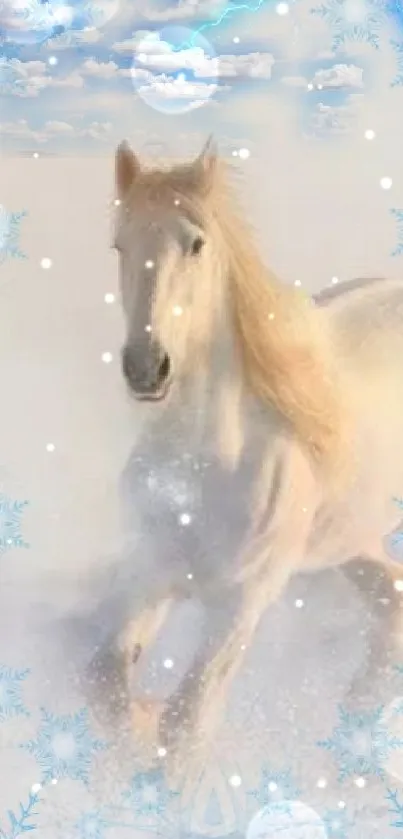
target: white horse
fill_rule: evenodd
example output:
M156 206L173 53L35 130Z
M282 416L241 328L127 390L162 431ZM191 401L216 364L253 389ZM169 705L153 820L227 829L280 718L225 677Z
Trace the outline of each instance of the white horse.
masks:
M196 752L210 743L229 686L267 606L279 597L293 573L339 565L359 556L383 565L398 591L403 589L403 568L383 551L383 537L397 527L402 515L395 500L403 490L403 283L381 280L348 283L312 301L296 289L281 284L261 260L227 182L227 173L209 141L196 161L166 169L144 169L125 142L116 152L116 185L118 201L115 238L126 330L121 366L130 390L138 400L165 400L168 406L174 392L182 413L198 422L201 412L214 419L219 454L226 465L235 469L248 440L245 430L252 412L262 440L261 465L251 506L251 534L230 582L242 591L242 603L231 631L200 677L200 696L194 707L190 743ZM167 585L129 625L125 637L127 663L132 682L137 665L171 615L189 594ZM133 701L133 723L157 748L159 725L166 705L141 690Z

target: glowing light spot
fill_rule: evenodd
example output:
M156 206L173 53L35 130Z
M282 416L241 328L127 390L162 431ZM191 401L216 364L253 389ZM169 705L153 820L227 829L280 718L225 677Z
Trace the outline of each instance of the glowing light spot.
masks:
M51 784L53 785L57 785L58 781L58 779L54 778L51 779Z
M323 778L319 778L317 782L317 787L321 789L322 789L326 788L327 784L327 780Z
M268 318L269 320L273 320L275 316L274 313L270 312L272 313L269 313Z
M114 303L115 301L115 295L112 293L106 293L104 297L104 299L105 303L110 304Z
M284 2L281 2L277 4L276 9L277 15L278 13L281 17L289 13L289 7L288 3Z
M321 90L323 89L323 85L322 84L318 84L317 86L317 90Z
M363 788L365 787L367 782L366 781L364 778L360 777L355 780L355 783L358 788Z
M240 38L237 36L236 35L233 39L233 43L238 44L240 43Z
M242 784L242 780L240 776L238 775L234 775L230 777L229 780L230 785L234 787L238 787Z
M191 580L192 578L193 580L193 575L194 574L191 573L187 574L187 579Z
M338 802L338 805L339 809L345 809L346 805L346 803L342 800Z
M154 266L154 262L151 260L147 260L145 263L145 268L148 269L152 269Z
M145 331L149 333L152 331L152 328L150 324L147 324L145 327Z
M241 650L244 651L246 650L246 645L244 644L241 645Z
M403 591L403 580L396 580L394 583L394 587L396 591L401 592Z
M31 791L33 795L35 795L41 790L42 786L42 784L40 783L36 783L31 787Z
M369 140L373 140L374 139L376 135L374 130L370 129L366 130L364 135L365 139Z
M113 359L113 357L112 353L108 352L104 352L102 355L102 361L107 364L111 363Z
M307 88L310 92L311 91L314 89L314 85L312 83L308 83Z
M331 279L332 284L337 284L339 282L339 278L337 276L333 276Z
M301 599L297 599L295 602L296 609L297 608L301 609L304 605L304 601Z
M179 206L181 202L180 203L180 199L176 198L174 201L174 205L177 206Z
M119 199L115 199L114 201L114 205L116 206L120 206L121 204L121 200Z
M174 316L177 317L181 316L183 314L183 310L182 307L178 306L174 306L172 311Z
M38 152L34 152L33 154L33 158L36 159L40 158L39 157L39 153Z
M393 183L391 178L386 176L381 178L380 183L381 187L385 190L389 190L392 186L392 182Z
M233 150L232 152L232 156L235 157L239 156L238 155L238 151L237 150Z
M240 158L244 160L249 158L250 156L250 151L246 148L241 148L238 153Z
M162 747L159 747L157 751L158 756L161 757L165 757L167 753L167 752L166 748Z
M52 443L48 443L46 446L46 450L49 452L54 452L55 450L55 445Z
M268 783L268 790L271 792L276 792L278 788L278 786L276 782L272 781Z
M58 62L58 60L56 56L50 56L48 60L49 65L52 66L56 66Z
M41 260L41 267L45 270L49 270L52 265L52 260L49 258L46 257Z
M184 513L179 516L179 520L182 525L185 526L189 525L191 521L191 517L189 514L185 513Z
M294 283L295 286L300 287L301 285L301 281L297 279Z
M172 669L174 665L174 663L172 659L168 658L164 660L163 664L166 669Z

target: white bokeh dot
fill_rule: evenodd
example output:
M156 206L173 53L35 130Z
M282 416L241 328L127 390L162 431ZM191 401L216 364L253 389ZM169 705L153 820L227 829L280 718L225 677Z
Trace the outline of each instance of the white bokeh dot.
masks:
M105 303L110 304L114 303L115 301L115 295L112 293L106 293L104 297L104 299Z
M273 792L272 793L277 791L278 787L277 783L273 781L271 781L270 783L269 781L268 788L269 792Z
M401 592L403 591L403 579L399 580L396 580L394 583L394 587L396 591Z
M164 660L163 664L166 669L172 669L174 665L174 663L172 659L170 658L168 658Z
M119 199L115 199L114 201L114 205L116 206L120 206L121 204L121 200Z
M240 38L237 36L236 35L233 39L233 43L237 43L236 44L240 43Z
M231 786L235 787L235 788L240 786L242 782L242 780L240 776L238 775L234 775L229 778L229 782Z
M276 12L281 16L287 15L289 11L289 7L288 3L284 2L279 2L276 6Z
M325 789L327 786L327 780L324 778L319 778L317 782L317 787L320 789Z
M46 450L49 452L54 452L55 450L55 445L52 443L48 443L46 446Z
M372 129L367 129L364 135L365 139L369 140L373 140L374 139L376 135L374 130Z
M166 748L162 747L159 747L157 751L158 756L161 757L165 757L167 753L167 752Z
M106 364L108 364L112 362L113 358L113 356L111 352L104 352L102 355L102 361Z
M192 573L188 573L187 575L187 579L191 580L192 578L193 580L193 575Z
M145 263L146 270L147 269L152 269L154 267L154 263L153 260L147 260Z
M191 517L190 515L186 513L182 513L179 517L180 524L184 525L185 526L189 525L191 521Z
M52 778L51 780L51 784L53 785L57 785L58 781L58 779L56 778Z
M174 316L177 317L181 316L183 314L183 310L181 306L175 305L172 310Z
M339 278L337 276L333 276L331 279L332 284L337 284L339 282Z
M33 158L36 159L40 158L39 157L39 153L38 152L34 152L33 154Z
M52 265L52 261L50 258L46 257L45 257L41 259L41 267L45 270L46 270L50 269Z
M49 57L48 62L50 66L56 66L58 62L58 61L57 57L52 55L52 56Z
M311 91L314 89L314 85L312 83L308 83L307 88L310 92Z
M42 784L38 782L32 785L31 790L32 794L35 795L42 789Z
M269 313L268 318L269 320L273 320L275 316L274 313L270 312L272 313Z
M363 789L366 785L366 780L362 777L358 777L355 781L355 785L359 788Z
M177 206L179 206L181 202L180 203L180 199L176 198L174 201L174 205Z
M303 608L304 604L304 601L301 599L297 599L295 602L295 606L300 609Z
M392 180L389 176L385 176L381 178L380 183L381 187L385 190L389 190L392 186Z
M238 152L239 157L244 160L249 158L250 156L250 150L246 148L240 148Z
M295 279L294 285L298 287L302 286L301 285L301 280L297 279L296 281Z

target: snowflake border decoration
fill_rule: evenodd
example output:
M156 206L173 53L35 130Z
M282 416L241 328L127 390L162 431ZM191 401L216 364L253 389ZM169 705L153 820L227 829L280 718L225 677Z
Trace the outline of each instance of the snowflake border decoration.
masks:
M403 42L398 42L394 40L390 40L390 44L395 52L397 61L397 71L396 75L391 82L391 87L403 86Z
M274 810L279 810L291 814L288 802L294 800L298 799L301 793L294 781L290 769L285 769L277 771L271 770L267 766L263 766L260 775L260 780L258 786L248 791L247 796L253 798L261 808L270 806Z
M4 206L0 205L0 266L4 263L8 257L20 259L27 259L26 255L21 251L19 246L20 230L21 221L28 215L25 210L18 212L10 212L6 210Z
M42 771L42 782L46 783L54 779L68 778L82 782L88 785L93 754L106 749L107 745L104 741L92 737L89 728L88 711L85 707L75 713L57 716L43 708L41 710L42 720L35 740L20 744L21 748L33 755Z
M30 673L30 669L20 670L15 670L0 663L0 723L12 717L19 716L30 717L29 711L24 706L21 693L22 689L22 683Z
M22 834L37 829L37 824L26 823L28 819L31 820L33 816L37 816L38 814L34 809L41 800L38 794L30 792L29 796L28 803L25 807L21 801L19 805L20 809L20 816L16 816L15 812L10 810L7 813L9 821L9 829L5 830L0 825L0 839L18 839Z
M382 24L385 20L387 10L384 0L365 0L366 11L364 19L360 22L347 19L345 12L346 0L326 0L328 1L311 9L311 14L323 19L333 31L332 46L335 51L345 47L347 41L367 43L377 50L380 46L380 31Z
M354 822L350 818L345 807L339 806L339 809L327 809L322 817L322 819L326 829L326 835L327 839L349 839L350 835L350 831L354 828Z
M333 754L339 770L338 781L342 782L347 778L354 776L365 777L372 776L384 780L385 776L383 765L390 753L396 749L403 748L403 740L389 735L387 727L382 721L385 706L380 706L373 710L360 713L347 711L343 706L339 706L339 724L333 729L332 736L323 741L318 741L317 745ZM354 739L359 740L354 750Z
M13 501L7 496L0 492L0 556L12 548L29 548L29 544L23 540L21 529L21 523L23 512L29 504L28 500L20 501Z

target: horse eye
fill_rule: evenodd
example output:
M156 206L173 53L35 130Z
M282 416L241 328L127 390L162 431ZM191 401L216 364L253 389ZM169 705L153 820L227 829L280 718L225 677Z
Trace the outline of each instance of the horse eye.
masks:
M201 251L204 245L204 240L200 236L196 238L195 238L193 242L191 247L191 251L192 255L198 255Z

